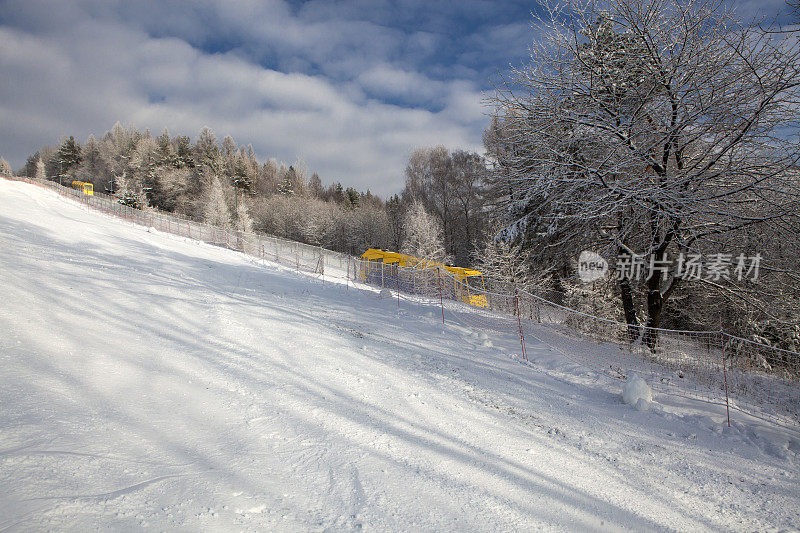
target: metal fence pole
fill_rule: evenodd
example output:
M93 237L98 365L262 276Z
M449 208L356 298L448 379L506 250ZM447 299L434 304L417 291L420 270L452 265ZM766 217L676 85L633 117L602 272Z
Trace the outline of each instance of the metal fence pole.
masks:
M725 395L725 399L727 418L727 423L728 427L731 427L730 416L729 402L728 395L728 389L727 376L725 356L725 336L724 331L720 330L719 334L721 341L721 346L722 362L724 385Z
M443 326L445 323L445 318L443 304L442 283L440 270L437 266L436 272L437 272L437 283L439 291L440 301L442 316Z
M516 312L518 320L518 325L520 338L521 342L522 354L524 360L528 362L524 340L524 334L523 329L521 323L521 316L519 308L519 299L518 290L519 289L515 288L515 297L514 295L515 302Z

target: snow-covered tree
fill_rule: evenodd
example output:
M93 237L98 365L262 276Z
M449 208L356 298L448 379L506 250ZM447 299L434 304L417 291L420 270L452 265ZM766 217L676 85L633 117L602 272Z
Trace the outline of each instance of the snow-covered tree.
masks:
M278 175L281 176L277 192L284 196L292 196L296 192L294 188L296 182L296 178L293 167L291 166L287 169L282 165Z
M532 284L533 278L531 274L528 254L522 251L520 245L501 240L490 234L483 246L478 252L478 267L485 276L486 283L490 285L492 291L508 294L512 294L515 289L528 289Z
M226 135L222 143L220 150L220 154L223 166L224 175L231 176L235 173L236 162L238 150L236 143L230 135Z
M46 175L45 166L42 160L40 158L36 160L35 167L35 171L34 178L38 180L46 180Z
M60 171L64 176L68 174L74 177L82 161L82 152L80 144L75 140L74 136L71 136L64 140L57 152L56 156L60 165Z
M79 170L79 174L82 179L93 183L96 191L102 191L107 184L110 177L108 166L102 155L99 142L95 139L94 135L90 135L83 147L82 152L82 161Z
M224 173L224 166L220 150L215 136L211 128L206 126L201 129L194 147L194 160L196 164L201 166L203 170L208 170L214 175L219 176Z
M429 214L420 201L415 201L408 210L405 219L405 238L401 249L403 253L429 261L446 262L450 259L445 252L441 225L437 219Z
M314 172L311 177L309 181L308 187L308 191L311 196L317 198L322 198L324 193L324 189L322 185L321 179L318 174Z
M230 174L232 185L239 191L251 191L254 183L257 170L252 164L251 161L245 152L242 150L236 154L231 174Z
M193 205L195 201L195 195L200 191L199 182L191 168L185 167L178 168L168 165L160 165L154 171L154 190L150 191L151 205L163 210L185 214L193 213Z
M468 263L481 233L480 212L480 184L485 174L485 168L483 158L477 154L459 150L451 153L444 145L430 148L418 148L411 153L405 171L406 185L402 193L403 200L407 205L416 200L420 201L428 212L438 219L442 227L444 244L446 252L463 264Z
M390 225L388 216L385 209L381 209L365 202L360 207L350 210L348 238L348 242L353 253L359 255L370 248L387 249L390 244Z
M32 154L26 159L26 163L23 172L25 176L30 177L34 177L36 169L36 162L40 159L40 155L38 151Z
M253 233L253 223L248 210L246 203L242 197L237 203L236 218L236 229L243 233Z
M12 175L12 171L9 163L2 157L0 157L0 175L5 176L10 176Z
M157 146L156 155L156 160L158 165L162 165L177 166L176 155L174 146L168 130L165 128L161 135L158 136L155 140Z
M160 190L159 186L156 182L156 171L158 156L158 145L150 135L146 135L141 137L136 143L135 148L130 157L128 168L128 186L135 189L144 205L151 205L150 201L153 193L160 194Z
M121 184L116 182L123 180L122 176L126 176L130 174L129 167L129 163L131 155L141 134L132 128L125 129L119 122L114 124L111 130L104 135L99 147L102 160L108 165L108 187L114 194L120 190ZM50 173L49 167L47 172Z
M204 204L203 211L203 219L208 224L224 228L229 228L231 223L231 216L229 208L225 198L225 195L222 184L215 175L210 181L210 186L207 192L207 197Z
M270 158L262 165L258 168L253 189L256 194L266 197L276 193L279 187L278 164L274 158Z
M797 183L791 172L799 160L797 141L784 133L796 127L800 79L800 47L795 39L763 33L756 24L743 24L723 2L712 0L591 0L563 5L547 3L544 38L532 45L530 63L517 70L494 97L496 111L490 149L496 167L494 187L505 195L505 207L511 215L512 233L523 234L528 244L546 253L558 249L573 254L575 246L593 244L614 254L633 251L663 265L680 253L699 252L755 225L791 241L798 241ZM672 273L638 281L622 275L618 288L626 319L632 326L638 325L635 298L642 294L647 326L660 327L664 307L682 279ZM646 339L652 347L656 336Z

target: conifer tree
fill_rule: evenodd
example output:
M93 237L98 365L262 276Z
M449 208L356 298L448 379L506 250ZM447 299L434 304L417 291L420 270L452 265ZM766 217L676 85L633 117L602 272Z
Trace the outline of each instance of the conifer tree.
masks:
M292 196L295 192L293 187L294 175L294 169L290 166L288 170L284 173L278 188L278 193L284 196Z
M236 167L238 150L235 142L230 135L226 135L221 146L220 153L222 160L224 172L227 176L234 176Z
M81 148L79 144L74 138L74 136L71 136L62 143L56 155L58 163L60 163L60 170L62 175L67 174L71 174L74 176L82 160Z
M224 169L220 150L215 136L210 128L207 126L201 129L195 144L195 162L203 168L211 171L211 173L217 176L222 175Z
M196 166L196 162L192 154L191 142L189 136L178 136L173 141L176 157L175 166L178 168L185 168L183 167L193 168Z
M36 163L41 158L38 151L31 155L27 158L24 170L24 175L28 177L34 177L36 170Z
M309 181L308 188L310 194L313 198L317 198L319 199L323 197L324 191L321 180L318 174L314 172L311 177Z
M176 167L176 155L168 130L165 128L161 135L156 138L156 143L157 147L156 152L156 160L158 165L172 166Z

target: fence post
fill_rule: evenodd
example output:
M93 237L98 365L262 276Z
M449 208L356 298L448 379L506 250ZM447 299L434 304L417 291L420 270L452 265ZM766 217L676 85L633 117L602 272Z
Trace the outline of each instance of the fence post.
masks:
M441 273L439 267L436 268L437 276L437 283L439 291L441 311L442 311L442 316L443 326L445 323L445 318L443 306L442 283L441 277Z
M400 291L399 282L400 272L399 267L400 269L399 261L396 266L396 284L397 296L398 310L400 307Z
M721 341L722 364L723 370L724 385L725 395L725 402L726 406L727 422L728 427L731 427L730 416L728 393L728 388L726 367L725 354L725 336L724 332L721 328L719 333Z
M518 325L520 338L521 342L522 354L524 360L528 361L525 347L524 338L524 334L523 329L521 323L521 314L519 308L519 299L518 290L519 289L515 288L515 304L516 312L518 319Z

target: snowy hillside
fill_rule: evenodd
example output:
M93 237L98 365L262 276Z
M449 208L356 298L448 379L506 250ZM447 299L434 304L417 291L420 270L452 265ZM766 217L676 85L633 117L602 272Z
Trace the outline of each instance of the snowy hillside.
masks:
M305 277L270 263L261 264L238 253L153 231L102 215L33 185L0 181L0 531L120 529L243 530L635 530L755 530L795 528L800 524L800 434L739 415L728 429L721 407L654 395L652 409L642 412L622 402L622 385L573 364L545 346L529 345L530 364L520 360L518 336L487 335L450 323L443 327L437 309L379 298L375 291Z

